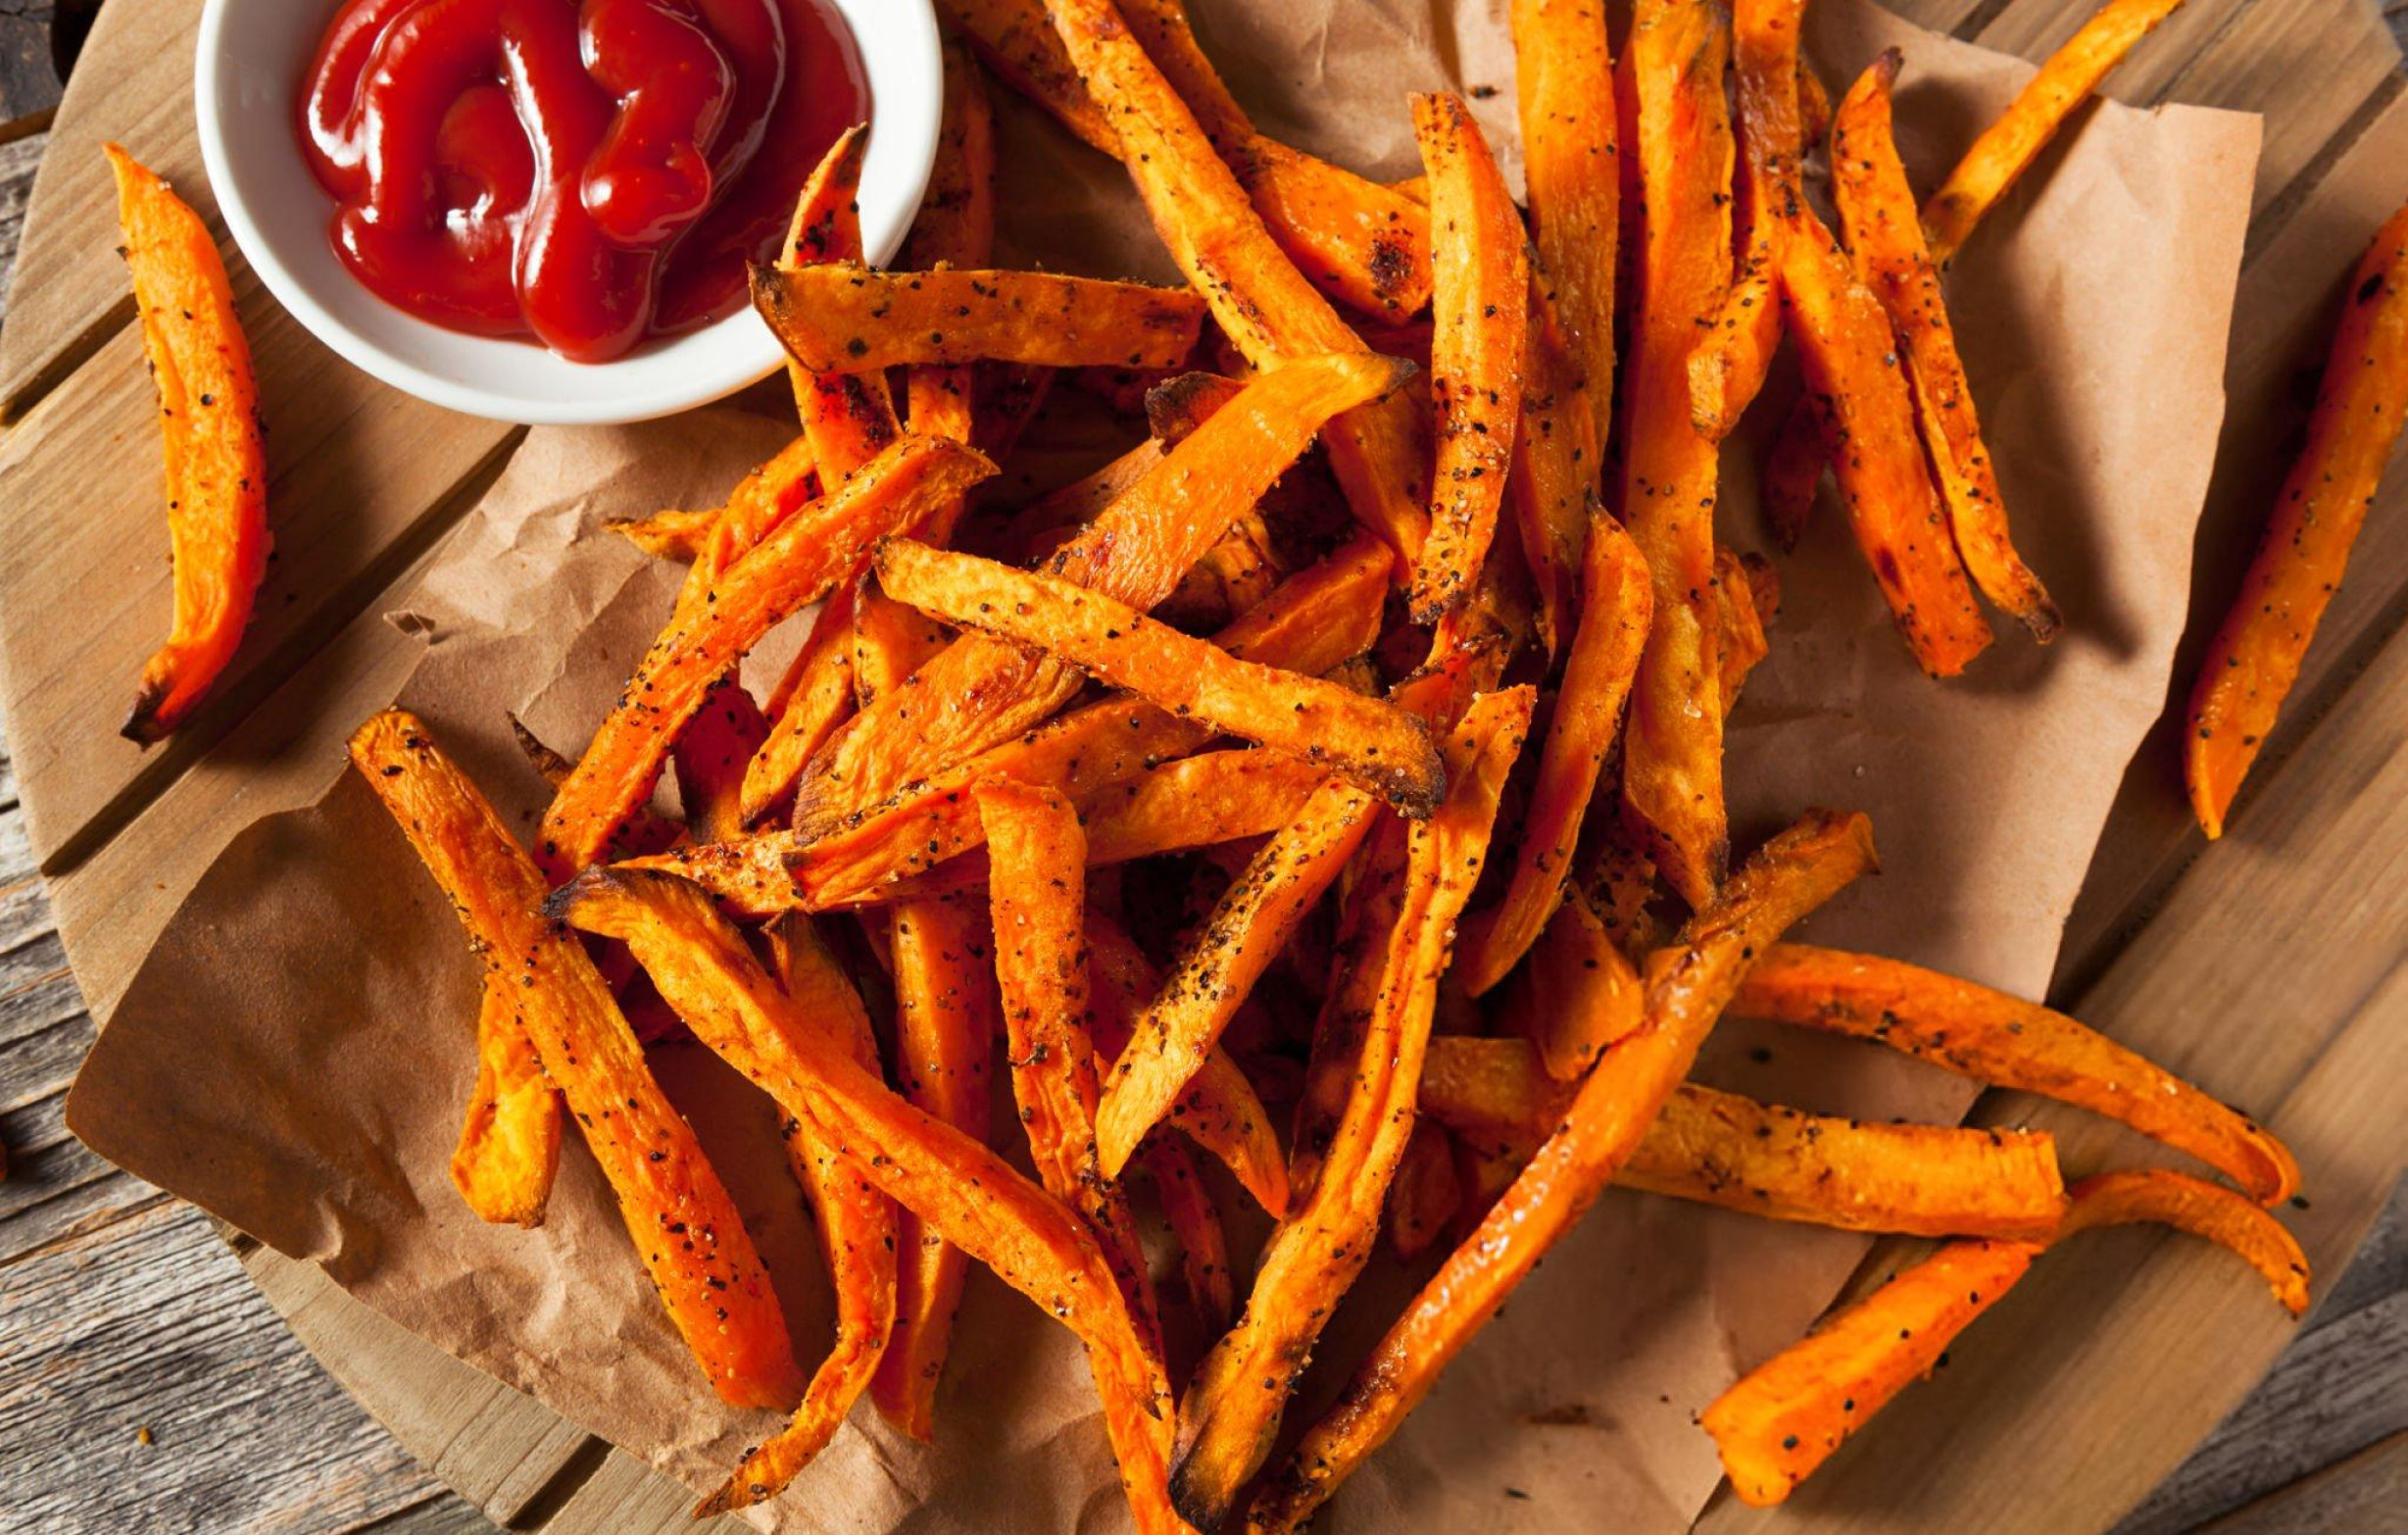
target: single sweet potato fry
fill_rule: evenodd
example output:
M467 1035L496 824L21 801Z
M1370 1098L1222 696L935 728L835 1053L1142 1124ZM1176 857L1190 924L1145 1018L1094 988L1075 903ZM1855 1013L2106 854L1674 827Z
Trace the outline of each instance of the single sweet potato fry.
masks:
M1055 792L1003 781L981 787L976 796L996 872L988 891L1013 1097L1041 1183L1089 1223L1112 1267L1144 1345L1159 1360L1161 1347L1154 1293L1133 1217L1115 1169L1100 1166L1097 1118L1100 1093L1096 1048L1089 1032L1088 981L1083 917L1085 907L1085 846L1074 806Z
M1809 1336L1750 1372L1708 1407L1698 1421L1714 1439L1735 1494L1751 1507L1775 1506L1908 1384L1929 1374L1964 1328L2011 1290L2045 1247L2043 1242L1981 1240L1949 1243L1862 1301L1827 1319Z
M1334 780L1313 794L1292 823L1267 842L1227 889L1201 929L1182 946L1165 985L1137 1021L1133 1040L1112 1065L1097 1126L1105 1176L1116 1177L1149 1130L1167 1114L1243 1002L1362 841L1376 811L1376 801L1345 780Z
M1484 995L1504 978L1545 929L1562 898L1586 815L1616 736L1648 635L1653 596L1647 567L1635 542L1611 518L1600 515L1593 527L1586 564L1582 613L1532 788L1507 889L1499 907L1470 921L1457 961L1457 973L1471 996Z
M2248 1263L2265 1279L2276 1302L2296 1318L2305 1314L2310 1305L2310 1275L2306 1257L2295 1239L2267 1210L2225 1187L2168 1169L2129 1169L2096 1174L2078 1183L2071 1191L2072 1205L2057 1238L2095 1228L2143 1222L2162 1224L2226 1248Z
M856 693L849 618L841 624L823 611L828 632L823 640L818 622L772 697L770 711L775 717L769 734L746 769L741 798L742 817L747 826L759 823L788 798L810 761L853 715ZM841 599L830 598L831 608Z
M1302 454L1332 416L1388 392L1403 379L1404 365L1366 356L1329 356L1302 361L1257 376L1046 564L1053 575L1087 585L1133 608L1150 609L1172 594L1188 571ZM909 688L892 692L831 738L798 790L794 826L808 836L823 835L905 788L1027 732L1070 701L1084 684L1075 668L974 634L932 659Z
M173 617L170 639L147 662L122 734L143 747L167 738L187 718L233 658L252 612L270 548L266 502L268 475L252 359L221 259L206 226L164 181L114 143L103 146L116 179L122 235L146 355L159 399L173 584Z
M1176 1529L1163 1489L1168 1405L1160 1370L1144 1347L1106 1256L1082 1218L975 1139L918 1110L861 1067L843 1043L812 1022L755 961L741 931L715 911L700 888L663 872L596 868L555 893L545 910L557 918L625 943L698 1038L766 1091L788 1114L832 1144L872 1183L1080 1336L1112 1420L1112 1440L1140 1530Z
M1715 442L1727 437L1763 386L1781 332L1778 293L1778 245L1790 228L1791 210L1802 199L1801 164L1805 143L1799 99L1799 33L1805 0L1737 0L1733 14L1737 135L1741 151L1735 202L1741 224L1740 253L1734 278L1686 365L1696 430Z
M608 520L604 525L609 530L622 536L649 556L690 564L700 558L724 509L715 507L693 510L669 509L643 518ZM784 451L799 454L807 477L811 469L809 440L799 437Z
M784 1320L752 1239L688 1124L670 1104L648 1069L640 1046L583 946L540 916L549 884L490 805L409 713L390 710L368 720L350 740L351 761L389 811L460 916L492 979L510 992L516 1025L532 1044L608 1180L648 1277L715 1392L732 1406L784 1409L796 1402L803 1384Z
M1352 1086L1303 1203L1274 1232L1260 1259L1244 1316L1199 1366L1181 1407L1170 1486L1178 1510L1199 1528L1216 1528L1270 1449L1287 1398L1332 1311L1357 1278L1370 1255L1388 1189L1413 1130L1420 1076L1453 924L1476 882L1504 779L1526 732L1535 694L1527 686L1476 699L1448 743L1450 791L1434 817L1411 825L1394 921L1362 956L1371 979ZM1339 1007L1357 989L1342 982L1325 1007Z
M978 65L959 40L948 40L944 53L944 93L939 147L929 182L895 265L905 271L927 272L941 265L967 268L991 265L995 231L994 180L996 162L994 115Z
M1550 663L1571 640L1579 618L1585 560L1593 524L1605 517L1599 491L1603 460L1588 387L1548 291L1549 274L1533 266L1525 342L1522 413L1506 493L1538 604L1536 619L1540 639Z
M1925 244L1911 189L1893 138L1892 92L1901 56L1893 47L1870 66L1842 100L1834 128L1833 192L1858 276L1880 301L1906 352L1905 371L1917 405L1917 419L1959 553L1977 589L2046 644L2061 630L2063 620L2045 589L2013 546L1997 475L1985 440L1949 317L1939 271Z
M1943 184L1924 205L1923 222L1934 261L1943 265L1951 259L1987 212L2000 201L2077 108L2094 92L2100 82L2146 34L2181 6L2184 0L2107 0L2086 25L2050 57L2000 118L1977 139Z
M1167 249L1213 313L1223 332L1253 367L1264 371L1306 356L1364 351L1363 343L1281 250L1200 123L1108 0L1054 0L1048 12L1077 73L1113 128L1120 154ZM1349 413L1334 423L1327 442L1331 465L1357 519L1384 537L1408 570L1426 527L1427 484L1408 399L1391 396Z
M1612 434L1615 368L1614 307L1621 220L1618 91L1602 8L1593 0L1514 0L1509 22L1517 59L1517 99L1536 255L1535 264L1564 333L1576 379L1592 416L1587 442L1601 446ZM1592 476L1602 461L1592 457Z
M923 272L884 272L846 263L802 269L756 268L753 276L754 305L799 364L814 371L867 371L902 365L963 366L984 361L1060 368L1106 365L1167 368L1186 362L1197 340L1205 306L1190 292L1033 272L945 270Z
M1782 245L1782 282L1810 390L1818 397L1835 444L1834 466L1853 530L1900 633L1926 673L1942 678L1957 675L1991 642L1990 629L1973 594L1916 425L1914 404L1889 316L1855 275L1834 237L1811 211L1801 205L1794 228Z
M1515 970L1504 991L1499 1026L1534 1045L1547 1074L1560 1082L1578 1082L1611 1045L1635 1031L1643 1021L1646 990L1642 974L1583 893L1569 888L1529 955L1529 963Z
M1100 593L1056 576L1024 572L971 556L935 550L911 540L890 538L878 551L874 566L888 592L933 616L1043 653L1113 687L1124 688L1174 713L1331 770L1388 800L1410 817L1430 815L1444 792L1444 771L1439 753L1419 721L1392 707L1316 678L1240 660L1210 643L1181 634Z
M1856 1231L2041 1240L2053 1233L2067 1207L2052 1138L2044 1132L1876 1123L1808 1114L1684 1082L1615 1178L1617 1185L1770 1217ZM1574 1090L1548 1076L1533 1046L1521 1039L1450 1036L1434 1039L1424 1071L1420 1112L1469 1137L1528 1151L1541 1143L1559 1118Z
M991 464L971 448L938 439L907 436L829 494L781 522L766 539L736 561L712 587L711 599L680 610L645 657L623 694L547 812L541 829L541 862L551 874L564 878L599 858L629 814L648 796L679 729L701 709L710 691L773 625L831 590L863 545L906 526L994 471Z
M1771 652L1765 621L1779 610L1780 580L1765 558L1719 546L1716 557L1717 582L1718 646L1723 701L1726 715L1735 707L1746 678Z
M1624 747L1623 798L1671 887L1695 908L1710 903L1728 859L1728 820L1722 781L1723 729L1712 607L1713 513L1720 490L1717 448L1695 429L1689 404L1686 359L1729 283L1733 250L1729 190L1734 152L1723 83L1730 42L1726 11L1709 0L1642 0L1623 58L1624 91L1636 120L1637 186L1646 215L1633 266L1640 303L1632 322L1621 514L1650 571L1653 589L1649 636L1633 688Z
M991 1041L1002 1029L993 972L991 936L982 901L933 900L897 905L888 930L896 1002L895 1054L901 1089L912 1105L982 1143L988 1134ZM924 1443L933 1436L935 1400L970 1258L908 1209L898 1219L898 1287L895 1326L870 1387L872 1402L891 1424Z
M2194 812L2210 840L2221 836L2230 808L2279 714L2344 570L2367 512L2408 419L2408 206L2383 226L2353 275L2301 456L2288 476L2236 600L2208 647L2189 704L2185 740L2186 778Z
M898 1213L893 1201L845 1159L834 1144L791 1119L786 1129L789 1157L814 1214L835 1296L836 1333L832 1348L814 1373L789 1425L753 1450L706 1508L716 1513L773 1499L825 1448L870 1384L896 1321ZM772 974L794 1008L830 1033L869 1074L880 1070L876 1038L860 1002L803 916L791 913L768 928Z
M1764 846L1685 927L1677 945L1650 962L1646 1022L1596 1065L1562 1120L1535 1158L1357 1369L1337 1403L1256 1500L1252 1516L1258 1527L1296 1529L1394 1429L1530 1270L1621 1169L1683 1078L1751 963L1782 931L1874 866L1870 827L1862 817L1815 811Z
M1466 599L1477 584L1493 539L1520 421L1530 278L1522 221L1467 102L1449 92L1412 97L1416 139L1429 179L1435 288L1431 384L1438 418L1434 492L1428 533L1415 561L1408 602L1415 622L1433 623Z
M2297 1191L2300 1170L2288 1150L2273 1135L2204 1092L2066 1015L1981 986L1892 960L1801 945L1782 944L1761 958L1731 1006L1736 1014L1868 1039L1980 1081L2052 1098L2107 1116L2220 1170L2263 1204L2278 1204Z
M482 988L475 1035L478 1069L450 1169L453 1182L472 1212L486 1222L540 1226L557 1169L561 1117L558 1093L545 1074L540 1057L517 1018L517 1000L508 979L489 971Z
M890 446L901 432L884 374L864 370L815 371L790 360L787 370L805 433L816 461L823 495ZM776 270L789 272L833 263L858 264L864 259L858 212L858 195L867 145L866 125L855 125L833 144L802 191Z

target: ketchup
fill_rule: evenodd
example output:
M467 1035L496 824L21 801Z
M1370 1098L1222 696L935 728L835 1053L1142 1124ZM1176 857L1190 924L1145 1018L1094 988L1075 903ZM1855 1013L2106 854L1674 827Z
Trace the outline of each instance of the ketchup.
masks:
M319 46L301 101L300 142L318 179L337 203L330 239L349 271L387 302L439 325L487 336L532 335L562 356L589 363L620 357L648 336L686 331L731 313L745 302L746 263L775 254L803 183L839 134L869 116L869 94L855 42L823 0L346 0Z

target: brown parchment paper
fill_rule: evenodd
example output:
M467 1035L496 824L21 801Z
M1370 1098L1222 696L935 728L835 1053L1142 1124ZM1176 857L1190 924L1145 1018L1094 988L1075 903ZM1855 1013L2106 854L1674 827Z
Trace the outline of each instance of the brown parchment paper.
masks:
M2187 587L2189 546L2222 414L2220 375L2258 137L2254 119L2191 109L2145 112L2095 108L1966 250L1952 279L1959 324L2022 542L2066 608L2071 632L2047 653L2007 632L1963 681L1937 686L1913 671L1832 508L1783 572L1789 599L1730 738L1734 816L1749 836L1817 802L1871 811L1888 870L1818 917L1809 931L2038 993L2119 777L2164 695ZM475 974L448 911L365 789L330 760L319 804L256 822L211 867L136 975L74 1090L69 1124L102 1155L326 1271L367 1304L671 1474L705 1487L774 1420L722 1409L703 1386L648 1291L589 1160L566 1154L549 1223L533 1233L483 1226L465 1212L444 1171L469 1077ZM1717 1481L1713 1452L1690 1416L1736 1374L1807 1326L1862 1252L1858 1239L1614 1194L1564 1244L1337 1505L1334 1528L1685 1529ZM713 500L791 429L768 417L726 407L638 428L536 431L394 620L427 647L399 700L422 714L507 812L530 826L545 793L509 742L507 713L561 746L583 740L670 605L678 577L599 529L603 518ZM864 1409L762 1525L794 1531L1120 1529L1126 1523L1079 1354L1065 1333L982 1273L967 1297L932 1448L902 1441ZM1466 87L1518 180L1502 0L1192 0L1200 32L1268 131L1382 176L1414 170L1402 91ZM1162 274L1163 261L1117 170L1006 101L1006 244L1018 258L1075 270ZM1889 42L1908 52L1899 118L1910 169L1926 187L2031 72L2028 66L1928 34L1856 0L1819 0L1809 48L1835 90ZM766 1106L696 1046L658 1053L762 1242L807 1356L828 1328L826 1285L796 1192L769 1149ZM1714 1078L1803 1107L1952 1118L1971 1099L1966 1085L1881 1055L1732 1023L1705 1067ZM1406 1291L1403 1275L1371 1287L1331 1332L1316 1398ZM1732 452L1724 536L1756 542L1750 447Z

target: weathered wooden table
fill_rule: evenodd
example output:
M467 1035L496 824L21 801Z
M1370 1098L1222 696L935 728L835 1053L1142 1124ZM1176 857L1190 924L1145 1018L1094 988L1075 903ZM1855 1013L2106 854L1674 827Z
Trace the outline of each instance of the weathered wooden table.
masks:
M63 1130L65 1091L94 1030L67 965L29 846L8 759L0 755L0 1138L11 1171L0 1187L0 1530L220 1530L241 1528L420 1532L490 1529L489 1522L381 1430L303 1350L214 1227L196 1212L97 1161ZM2327 1283L2319 1307L2270 1378L2119 1533L2408 1531L2408 1189L2400 1190L2348 1272ZM0 288L13 263L29 186L56 97L54 26L67 42L96 0L0 0ZM500 1466L484 1505L515 1529L542 1527L606 1462L597 1445L552 1457L515 1480ZM2394 27L2408 37L2408 0L2384 0Z

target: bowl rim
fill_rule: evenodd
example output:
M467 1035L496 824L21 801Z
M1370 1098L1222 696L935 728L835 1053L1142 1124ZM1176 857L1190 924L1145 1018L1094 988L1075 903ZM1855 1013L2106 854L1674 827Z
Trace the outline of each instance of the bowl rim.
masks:
M221 110L228 95L251 28L234 25L256 0L204 0L197 38L193 87L196 128L205 172L228 232L269 294L309 333L348 363L389 386L438 407L478 418L527 425L614 425L674 415L729 396L777 371L787 361L783 347L749 306L714 322L605 364L569 364L524 338L478 337L432 324L385 304L384 322L405 335L428 331L427 343L465 354L490 354L493 377L470 382L436 371L356 325L321 301L254 205L286 189L247 184ZM824 0L852 31L871 90L872 160L885 160L876 196L862 198L864 253L874 265L892 259L926 194L942 133L942 43L930 0ZM556 364L616 384L579 398L544 393L532 379ZM291 8L313 17L311 46L339 0ZM542 363L518 370L529 382L499 382L531 354ZM302 196L326 199L303 167ZM258 181L260 166L251 164L247 178ZM336 262L345 281L358 281Z

